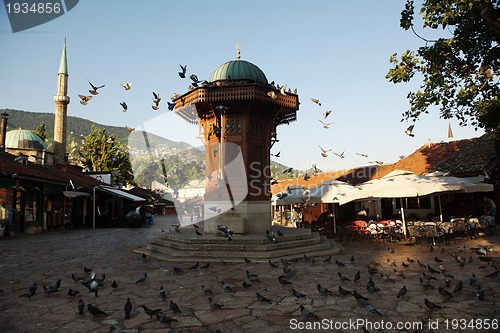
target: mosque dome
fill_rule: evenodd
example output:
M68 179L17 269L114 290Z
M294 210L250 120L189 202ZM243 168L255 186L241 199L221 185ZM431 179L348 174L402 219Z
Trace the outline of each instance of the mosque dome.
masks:
M5 147L12 149L24 149L43 150L48 148L45 143L39 136L34 133L30 131L19 128L11 131L7 131L6 136Z
M213 82L227 80L249 80L254 81L260 83L268 83L267 79L265 75L261 69L255 65L247 61L243 60L232 60L234 61L229 61L221 65L214 71L209 80L209 82Z

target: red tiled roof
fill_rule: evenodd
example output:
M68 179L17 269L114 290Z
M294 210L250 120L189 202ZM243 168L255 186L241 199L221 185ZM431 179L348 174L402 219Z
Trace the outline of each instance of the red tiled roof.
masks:
M290 179L277 179L278 183L271 186L271 192L274 194L278 193L293 185L303 186L307 188L312 188L328 180L334 179L346 182L352 185L356 185L372 179L378 179L397 169L410 171L420 175L434 170L447 171L451 172L453 168L461 170L474 168L474 160L469 156L476 156L475 160L484 160L484 154L490 157L495 154L491 150L484 147L492 145L492 140L484 137L445 142L426 144L411 154L395 163L389 164L365 166L352 169L321 173L316 176L312 176L307 182L301 177ZM486 166L487 161L481 164Z

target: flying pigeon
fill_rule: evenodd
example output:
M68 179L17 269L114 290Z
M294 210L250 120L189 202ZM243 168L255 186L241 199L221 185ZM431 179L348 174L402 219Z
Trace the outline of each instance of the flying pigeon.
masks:
M159 108L159 106L161 99L158 93L153 92L154 100L153 98L153 103L155 103L155 105L152 105L153 110L158 110Z
M405 130L405 134L406 134L411 137L414 137L414 134L412 133L414 126L415 125L411 125Z
M127 104L125 103L127 102L121 102L120 105L122 106L123 110L123 112L126 112L128 108Z
M333 154L341 158L345 158L344 153L345 153L345 149L344 151L341 151L343 152L339 154L334 152L333 153Z
M181 72L178 72L178 73L180 77L181 78L185 78L185 76L187 69L187 65L183 66L179 64L179 65L181 68Z
M329 150L323 149L320 145L319 147L321 150L321 154L323 157L327 157L328 155L327 153L333 149L327 149Z
M130 90L132 85L132 83L125 83L121 84L122 88L123 86L125 90Z
M330 115L332 111L330 110L323 113L323 118L325 119Z
M273 91L269 91L267 94L270 98L275 99L277 98L277 94Z
M92 89L88 91L93 95L97 95L99 94L97 90L105 86L105 85L98 86L94 86L88 79L89 84L91 85Z
M362 153L356 153L356 154L361 156L364 157L368 157L368 154Z
M326 129L330 128L328 127L334 123L335 122L327 123L323 122L321 119L317 119L320 120L318 121L322 123L324 128Z
M312 98L311 97L311 101L314 103L319 105L320 107L321 105L321 104L319 100L320 99Z
M87 105L88 103L92 98L92 96L78 95L80 98L81 99L80 102L82 105Z

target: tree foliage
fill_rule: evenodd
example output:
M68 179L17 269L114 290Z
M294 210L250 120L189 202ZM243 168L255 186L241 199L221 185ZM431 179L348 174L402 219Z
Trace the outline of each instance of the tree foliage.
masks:
M36 135L37 135L45 142L47 138L47 132L45 123L42 121L38 127L36 131Z
M93 172L112 172L112 181L115 184L128 184L135 185L132 169L128 153L122 148L114 135L108 135L105 128L99 129L92 125L91 133L87 136L83 145L79 152L82 159L81 161L84 166L89 168ZM116 173L111 171L118 171Z
M403 113L403 120L416 120L423 114L429 113L429 108L434 106L439 108L441 117L446 119L454 117L458 119L461 126L471 125L500 133L500 99L499 95L500 51L499 45L500 35L500 0L424 0L419 11L423 20L423 29L441 30L443 37L433 40L426 39L416 32L414 28L415 7L413 0L407 0L405 7L401 14L400 26L405 30L411 31L426 44L415 51L406 50L399 55L395 53L389 59L393 66L385 77L394 83L408 82L418 76L423 80L418 90L408 94L410 108Z

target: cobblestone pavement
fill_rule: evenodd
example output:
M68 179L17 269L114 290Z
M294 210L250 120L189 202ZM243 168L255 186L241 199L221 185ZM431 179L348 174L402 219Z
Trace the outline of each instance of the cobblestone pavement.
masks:
M445 247L420 245L408 246L403 244L369 241L339 242L344 251L329 262L324 257L290 263L291 270L298 272L288 279L292 284L280 284L277 277L284 274L280 262L277 269L266 263L213 263L206 269L189 269L193 263L166 263L143 257L132 252L176 222L173 218L157 217L155 225L136 229L84 229L52 232L34 235L20 235L0 240L1 257L0 262L0 332L72 332L109 332L112 325L116 332L237 332L362 332L362 326L367 326L369 332L493 332L496 321L500 320L499 277L486 278L494 269L478 258L471 248L489 246L493 249L487 256L499 257L499 235L481 237L476 240L458 240ZM81 284L73 281L71 275L88 278L89 274L84 272L83 267L91 267L100 278L105 273L105 279L97 297ZM367 297L369 303L380 312L381 316L371 312L351 295L341 296L339 286ZM165 315L178 321L171 324L160 323L156 318L148 316L140 305L162 310ZM85 309L82 315L78 313L77 306L79 298L106 312L106 316L93 316ZM53 285L58 279L62 280L60 290L48 296L44 293L43 286ZM253 285L246 290L242 285L243 280L248 281L246 271L257 274L260 282L249 282ZM371 277L379 291L368 291L366 287L370 277L368 265L378 270ZM21 297L35 281L39 286L33 298ZM426 289L419 283L422 273L437 279L428 281L432 287ZM128 297L133 305L130 319L124 320L124 307ZM319 322L300 313L300 304L320 318ZM446 273L432 273L418 264L416 260L437 270L443 265ZM432 311L425 306L425 297L444 308ZM477 300L475 289L479 284L486 295L484 300ZM213 310L209 305L208 296L223 306L221 310ZM179 305L181 313L174 313L169 308L170 299ZM317 290L317 283L334 293L324 296ZM449 297L441 296L437 287L442 287L453 294ZM259 301L256 297L257 292L271 300L271 304ZM166 290L166 301L161 301L159 295L160 285ZM79 290L80 294L74 297L67 295L68 288ZM231 285L233 292L223 291L221 281ZM202 284L213 290L213 296L202 292ZM307 295L303 298L295 298L292 288ZM406 295L397 298L398 292L405 285L408 291ZM445 287L445 274L452 276L449 288ZM412 328L396 329L398 323L416 326ZM477 283L471 287L469 280L474 272ZM136 283L147 271L148 279L143 283ZM453 293L459 281L463 281L463 289ZM451 254L465 259L462 265ZM354 282L355 275L360 270L360 281ZM119 286L115 289L110 286L114 279ZM351 280L341 281L339 273ZM174 273L174 267L182 268L182 272ZM362 325L348 326L362 321ZM335 259L346 266L336 264ZM435 262L436 257L444 262ZM489 322L492 329L486 330Z

